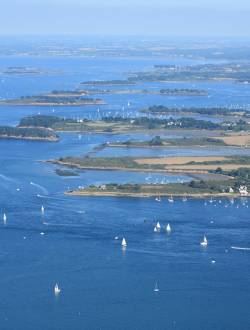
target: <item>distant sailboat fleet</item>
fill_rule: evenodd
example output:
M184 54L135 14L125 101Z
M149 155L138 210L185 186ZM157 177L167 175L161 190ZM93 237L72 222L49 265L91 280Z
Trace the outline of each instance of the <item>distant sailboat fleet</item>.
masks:
M165 232L169 234L172 232L172 228L169 222L165 226L161 225L160 221L157 221L154 227L154 232L156 233L160 233L162 228L164 228ZM204 247L205 249L208 245L208 240L205 234L200 242L200 246ZM54 287L54 295L58 297L62 290L61 288L60 288L58 283L56 283ZM250 251L250 247L231 246L231 249L234 250ZM125 238L126 237L123 237L120 243L125 252L127 246L127 242ZM153 292L157 293L160 291L159 287L158 282L155 282L155 286L154 287ZM6 225L7 223L7 214L3 212L3 224ZM166 200L170 203L174 202L173 196L171 194L170 197ZM40 211L43 215L45 213L45 209L44 205L41 205ZM160 196L156 197L156 201L161 202L162 200ZM187 201L187 197L185 195L182 199L183 203ZM216 201L211 198L208 202L212 204ZM211 264L215 264L217 262L214 260L210 260ZM234 200L230 200L230 204L232 204L233 206ZM217 203L221 204L223 203L220 199ZM40 231L40 235L45 235L45 233ZM117 236L115 236L115 240L117 240L120 238ZM212 225L215 221L209 221ZM26 237L23 238L26 239Z

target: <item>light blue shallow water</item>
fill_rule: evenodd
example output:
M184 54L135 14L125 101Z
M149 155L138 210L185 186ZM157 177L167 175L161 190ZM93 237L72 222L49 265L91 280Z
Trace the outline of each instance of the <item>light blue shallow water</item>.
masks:
M0 140L0 216L7 213L7 225L0 224L0 315L1 329L49 330L88 329L116 330L121 329L205 329L245 330L250 328L249 304L250 300L250 251L231 250L232 245L250 247L250 219L247 201L239 200L232 204L227 200L206 203L202 200L189 200L185 203L177 199L172 205L165 199L159 204L152 198L144 199L84 197L66 197L62 194L66 189L93 183L99 184L113 181L126 182L144 182L149 173L133 173L101 171L86 171L73 178L58 177L54 172L55 166L37 161L68 155L86 154L101 143L126 137L106 135L83 135L80 141L77 134L63 134L59 143L46 143L4 140ZM5 77L0 90L1 96L34 94L52 89L67 89L84 80L99 78L111 79L125 76L130 69L149 68L156 61L108 60L85 59L19 58L1 58L1 67L16 65L25 65L62 70L67 73L42 77ZM250 87L224 83L220 84L204 84L203 88L209 88L212 98L164 98L164 104L204 104L208 105L236 103L247 104ZM51 113L51 109L0 107L0 123L15 124L22 116L39 112ZM96 111L96 107L55 109L57 114L77 116ZM128 100L127 96L109 97L106 109L120 109ZM155 104L156 100L133 96L130 99L132 112L149 103ZM189 180L184 176L151 174L153 180ZM53 287L57 281L63 290L58 297L54 296ZM199 246L205 233L209 243L205 250ZM160 233L154 233L153 228L158 220L163 227ZM172 225L172 233L168 236L164 229L168 222ZM121 247L122 236L126 238L128 245L125 251ZM198 154L196 150L186 149L185 154L191 155ZM104 155L111 154L111 149L106 149L98 154ZM160 289L159 293L152 292L157 281ZM172 150L172 154L183 154L183 150ZM161 150L149 155L165 155ZM139 150L142 156L150 151ZM45 208L44 216L40 210L43 204ZM162 98L156 98L160 105Z

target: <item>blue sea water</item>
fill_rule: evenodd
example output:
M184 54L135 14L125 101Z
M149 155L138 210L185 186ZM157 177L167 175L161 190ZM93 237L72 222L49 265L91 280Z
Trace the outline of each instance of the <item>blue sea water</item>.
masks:
M0 328L6 330L20 329L35 330L101 329L105 330L136 329L161 330L165 329L246 330L250 328L250 251L231 250L231 246L250 247L250 220L247 200L239 199L232 203L225 199L213 201L195 200L169 202L164 198L160 204L153 198L142 199L86 197L66 197L62 192L83 185L113 182L144 182L149 175L152 182L190 180L187 176L103 171L82 171L78 177L59 177L54 172L55 166L39 161L67 155L87 154L103 142L128 138L101 134L83 134L80 140L77 134L64 134L59 143L50 143L8 140L0 140L0 223L5 212L7 216L7 224L0 224ZM15 57L0 58L1 67L14 66L32 66L59 72L37 76L3 76L0 85L0 97L12 97L35 94L56 89L76 88L81 80L126 78L127 73L133 70L142 70L164 61L150 58L134 59L95 58ZM129 95L103 96L108 103L100 109L104 112L120 112L129 100L131 107L125 111L137 113L140 108L154 103L169 105L247 105L249 101L250 87L228 83L197 83L197 86L209 90L210 98L199 97L189 98ZM5 106L0 108L0 124L15 125L23 116L38 113L52 114L52 109L33 107L11 107ZM95 118L97 114L97 106L76 108L56 107L55 114L65 116ZM167 156L166 151L130 150L131 155ZM183 149L171 150L169 154L202 155L202 149ZM97 155L127 155L126 150L102 150ZM209 240L208 248L201 248L200 242L205 234ZM63 289L58 297L54 295L55 282ZM153 232L157 220L163 225L160 233ZM187 83L183 84L171 83L168 87L190 87ZM127 241L127 249L121 249L121 240L124 236ZM168 222L173 231L168 235L164 229ZM160 289L159 293L153 292L156 281ZM237 149L231 149L230 153L247 152ZM40 213L42 204L45 208L45 214Z

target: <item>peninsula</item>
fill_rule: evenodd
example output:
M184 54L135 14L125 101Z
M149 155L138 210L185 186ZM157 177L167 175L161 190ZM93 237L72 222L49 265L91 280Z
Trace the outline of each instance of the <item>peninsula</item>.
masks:
M249 176L250 178L250 169L242 168L235 171L230 171L227 173L231 176L226 179L216 180L193 180L189 182L181 183L159 184L109 184L97 186L93 185L75 190L65 192L66 195L89 196L103 196L107 197L111 196L122 197L158 197L158 202L160 197L169 196L176 197L195 198L218 197L227 197L231 198L243 196L248 196L247 190L250 186Z

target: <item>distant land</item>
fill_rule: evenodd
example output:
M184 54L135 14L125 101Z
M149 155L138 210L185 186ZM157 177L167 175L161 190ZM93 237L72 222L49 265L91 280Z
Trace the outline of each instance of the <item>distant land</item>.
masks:
M0 73L0 74L11 75L38 75L48 73L48 72L38 68L32 67L15 66L11 66L1 70Z
M230 81L240 83L250 83L250 64L245 62L239 63L235 63L231 63L211 64L205 64L185 66L171 65L155 65L150 71L146 71L136 72L130 75L128 79L133 82L165 82L178 81L182 82L191 81Z
M84 81L79 84L82 85L87 85L102 86L106 86L110 85L111 86L113 85L117 86L130 85L135 85L135 82L127 80L94 80L92 81Z
M190 89L175 88L171 89L162 89L158 90L140 89L91 89L79 90L79 93L83 95L88 95L105 94L112 95L119 94L123 95L124 94L143 94L156 95L177 96L206 96L208 95L207 91L198 89Z

